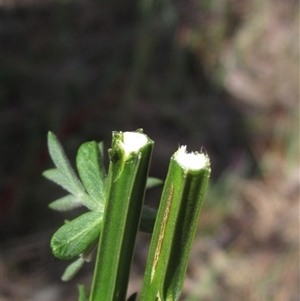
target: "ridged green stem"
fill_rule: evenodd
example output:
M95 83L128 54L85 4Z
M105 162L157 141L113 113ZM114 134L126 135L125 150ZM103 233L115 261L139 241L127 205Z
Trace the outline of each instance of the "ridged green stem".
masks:
M134 250L136 235L138 230L142 208L151 155L154 142L140 131L133 133L137 136L126 133L118 132L113 132L112 147L109 152L110 158L110 163L108 175L107 192L107 197L104 214L103 224L99 244L91 292L90 297L90 301L125 301L130 269ZM140 146L136 148L131 147L140 143Z
M181 147L172 157L170 163L167 178L165 183L152 237L141 294L140 301L173 301L179 299L185 276L190 252L197 225L204 196L210 173L210 166L209 159L205 154L195 153L189 154L185 152L185 147Z

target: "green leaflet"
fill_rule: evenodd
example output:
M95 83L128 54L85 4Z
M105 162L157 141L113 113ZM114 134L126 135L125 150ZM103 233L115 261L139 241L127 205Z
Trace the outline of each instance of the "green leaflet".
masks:
M68 266L65 271L61 278L64 281L68 281L72 279L75 275L81 268L83 265L85 261L81 256L80 258L79 258Z
M106 190L105 179L106 177L105 170L101 156L99 147L96 142L92 141L93 142L87 142L81 145L78 151L76 159L76 163L79 174L82 181L86 190L91 197L98 203L99 209L103 209L105 201L106 195Z
M62 172L58 169L50 169L43 172L43 176L52 181L63 187L66 190L76 197L74 198L69 198L68 201L74 200L76 202L76 206L74 203L75 209L77 206L78 202L82 205L86 207L91 210L96 210L100 207L95 200L88 195L85 191L83 187L80 191L78 186L75 186L74 182L69 182L69 181ZM63 203L67 202L63 199ZM58 205L57 204L53 205L56 207Z
M101 230L101 226L103 217L103 212L92 211L83 214L77 218L67 223L57 230L53 236L50 243L53 254L58 258L63 259L71 259L81 254L98 239Z
M69 180L62 171L57 168L53 168L55 169L51 169L44 171L42 175L49 180L61 186L66 190L72 194L75 195L77 195L81 193L84 193L84 188L80 185L81 186L77 186L77 183Z
M76 188L76 193L78 193L84 191L84 189L81 183L77 177L68 160L63 149L63 148L55 135L51 132L49 132L48 135L48 147L50 155L54 163L58 170L63 174L67 181L67 182L72 183L72 186Z
M79 297L78 301L88 301L88 297L85 286L83 285L78 285Z
M70 195L65 196L54 201L49 204L49 207L54 210L61 211L66 211L74 209L79 207L82 206L82 205L79 199L75 196L70 194Z
M147 189L155 187L160 185L164 182L162 180L154 177L148 177L146 187Z

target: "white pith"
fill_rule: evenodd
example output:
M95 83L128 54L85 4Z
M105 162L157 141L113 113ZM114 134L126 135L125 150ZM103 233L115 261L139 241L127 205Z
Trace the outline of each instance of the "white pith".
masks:
M146 135L141 133L135 132L124 132L123 135L123 142L121 142L122 147L127 156L128 155L133 152L138 152L141 148L147 144L148 140Z
M199 170L203 168L207 165L208 161L208 159L206 155L202 153L193 153L195 152L188 153L186 150L186 146L181 146L178 150L174 155L174 158L183 168L191 170Z

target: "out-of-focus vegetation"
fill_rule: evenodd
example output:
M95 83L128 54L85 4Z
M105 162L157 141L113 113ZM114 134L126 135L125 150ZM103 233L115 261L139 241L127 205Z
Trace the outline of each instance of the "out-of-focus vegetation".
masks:
M111 130L133 130L142 126L155 142L152 176L165 177L169 158L179 144L187 144L191 151L204 147L212 159L213 180L202 213L184 291L183 300L194 301L228 300L271 301L298 301L299 269L299 40L299 1L251 0L125 1L2 0L1 5L1 238L1 301L34 300L39 301L76 300L77 292L72 292L76 282L90 283L91 277L91 266L69 285L58 280L66 265L61 265L52 257L48 243L51 235L63 219L46 207L50 201L61 196L61 192L41 177L41 172L51 165L46 150L46 136L48 129L58 133L72 159L79 145L88 140L109 141ZM138 247L129 291L139 290L146 256L148 238L141 235L137 243ZM147 202L155 207L159 194L148 195Z

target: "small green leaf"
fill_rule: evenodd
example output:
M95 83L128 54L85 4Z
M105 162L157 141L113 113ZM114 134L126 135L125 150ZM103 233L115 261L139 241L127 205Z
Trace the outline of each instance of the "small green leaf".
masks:
M161 179L153 177L148 177L146 187L148 189L158 186L164 183L163 182Z
M70 181L69 180L59 169L56 168L52 169L51 169L44 171L42 175L49 180L50 180L61 186L66 190L71 193L75 195L84 191L84 189L85 188L74 185L74 182Z
M68 266L65 271L61 278L63 282L64 281L68 281L72 279L77 273L81 268L83 265L85 261L82 257L79 258Z
M84 191L84 189L81 183L77 177L69 162L63 149L63 148L55 135L51 132L49 132L48 135L48 147L50 155L55 165L61 172L69 183L72 183L72 186L77 188L77 193L79 193L79 191Z
M86 190L93 199L98 203L100 208L104 206L106 190L105 187L105 181L106 175L103 163L101 159L100 151L97 143L93 141L91 142L87 142L81 145L78 151L76 159L76 163L79 174L82 181Z
M98 239L101 229L102 222L103 216L103 212L92 211L83 214L77 218L65 224L55 232L52 238L50 243L52 251L54 256L61 259L71 259L81 254L88 248Z
M59 169L55 168L56 169L50 169L43 172L43 176L61 186L76 197L76 205L78 202L80 203L84 206L91 210L100 210L102 209L96 201L85 192L84 188L76 187L74 182L69 181L65 176Z
M73 195L70 194L70 195L65 196L56 200L49 204L49 207L54 210L61 211L66 211L74 209L79 207L82 206L79 199Z
M78 285L79 297L78 301L88 301L88 298L85 286L83 285Z

